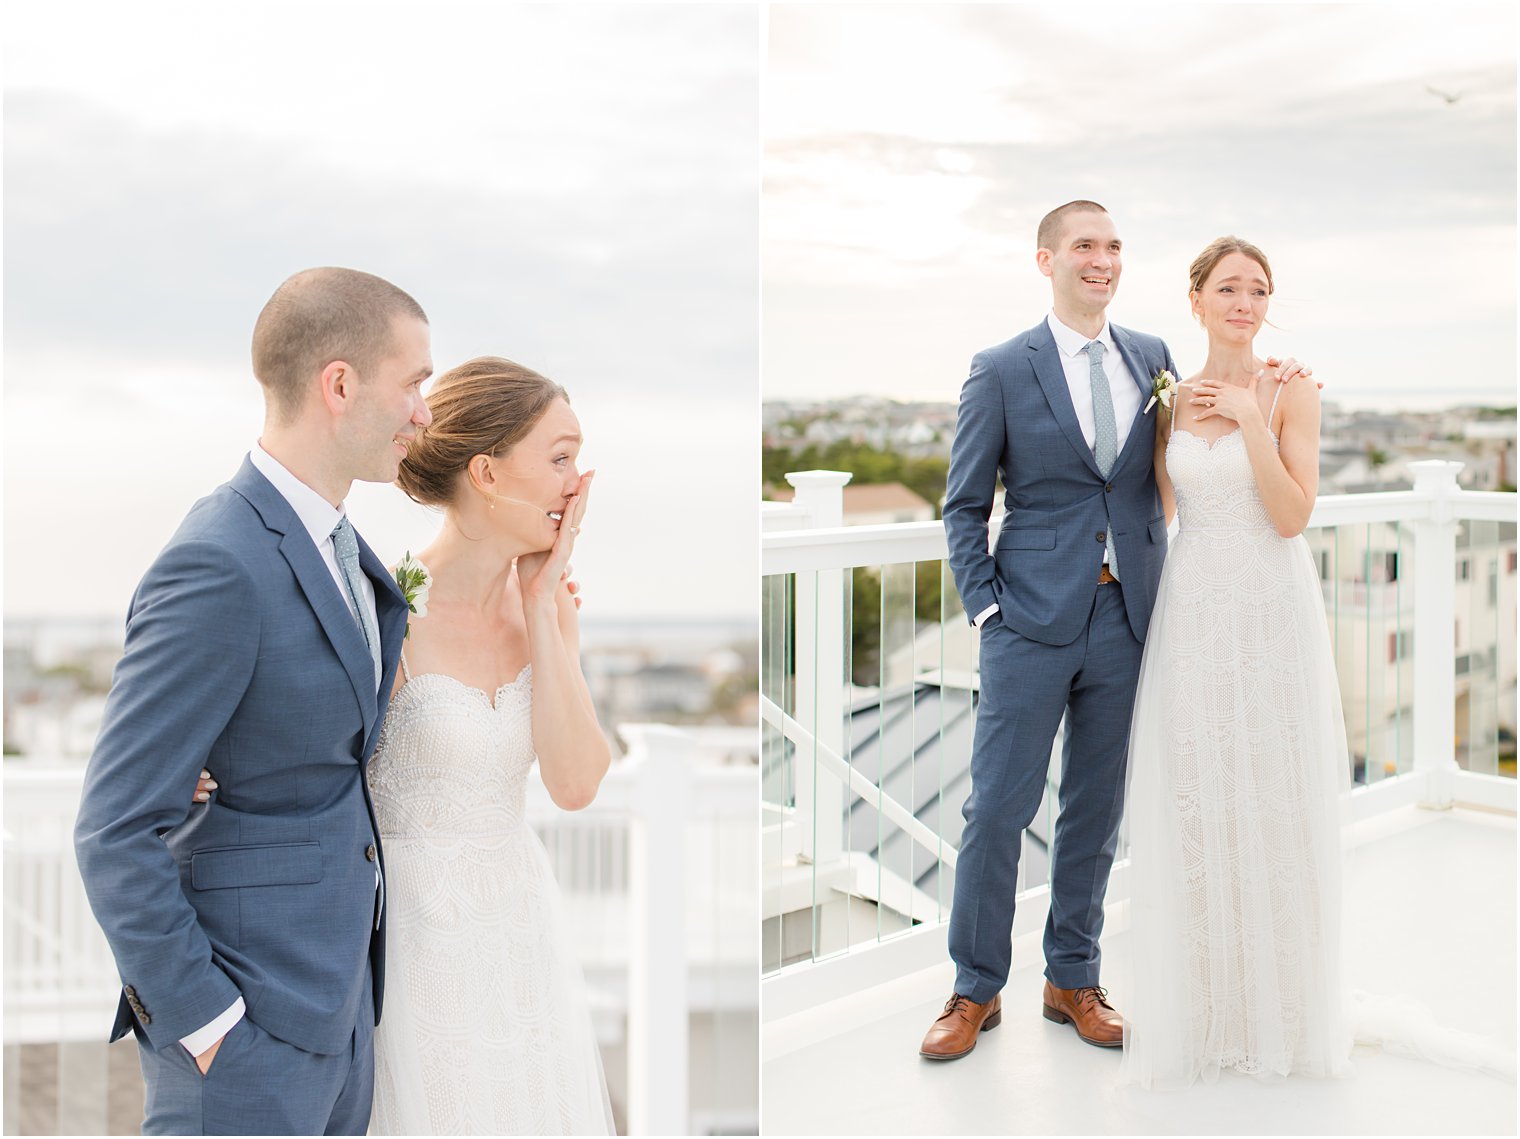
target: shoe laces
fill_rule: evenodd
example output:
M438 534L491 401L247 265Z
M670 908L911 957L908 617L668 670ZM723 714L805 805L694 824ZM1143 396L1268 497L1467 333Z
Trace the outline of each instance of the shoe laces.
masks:
M1079 1005L1085 1000L1092 1000L1106 1008L1113 1009L1106 999L1108 990L1098 986L1087 986L1075 990L1073 997L1074 1003Z
M947 1001L941 1018L961 1010L971 1003L968 996L962 995L957 993L952 995L952 997Z

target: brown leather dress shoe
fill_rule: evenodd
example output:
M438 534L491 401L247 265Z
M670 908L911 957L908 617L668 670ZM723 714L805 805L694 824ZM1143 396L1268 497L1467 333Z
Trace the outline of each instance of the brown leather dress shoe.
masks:
M1107 990L1094 986L1069 990L1055 988L1047 979L1043 993L1043 1014L1046 1019L1059 1024L1073 1023L1079 1038L1094 1046L1116 1048L1123 1046L1123 1019L1106 1000Z
M930 1060L952 1060L965 1056L974 1049L979 1032L985 1032L997 1026L1001 1020L1001 994L995 995L986 1004L978 1004L959 994L953 994L925 1037L921 1046L920 1055Z

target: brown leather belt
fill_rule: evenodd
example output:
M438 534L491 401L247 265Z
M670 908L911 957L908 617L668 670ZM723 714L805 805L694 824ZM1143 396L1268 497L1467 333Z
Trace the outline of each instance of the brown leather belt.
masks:
M1108 566L1105 562L1101 568L1099 578L1099 584L1117 583L1119 579L1113 576Z

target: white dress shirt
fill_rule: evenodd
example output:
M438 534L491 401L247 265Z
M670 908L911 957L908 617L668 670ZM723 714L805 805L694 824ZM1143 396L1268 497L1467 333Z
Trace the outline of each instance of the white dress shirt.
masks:
M356 622L362 625L337 560L332 532L346 512L340 507L336 508L263 449L257 443L248 456L255 468L269 480L294 511L311 538L333 578L340 594L347 603ZM372 628L379 629L374 588L367 575L360 573L361 602L367 607ZM376 676L376 689L378 693L380 677Z
M1141 393L1117 348L1106 320L1096 337L1088 337L1064 324L1052 310L1046 320L1057 347L1077 420L1085 442L1091 450L1096 442L1089 354L1083 350L1090 341L1097 340L1104 345L1103 367L1108 380L1114 410L1117 442L1116 455L1122 451L1141 405ZM999 608L995 603L974 617L973 624L978 628ZM1106 566L1108 560L1106 548L1103 561Z
M360 619L338 564L332 534L345 512L340 508L335 508L256 443L249 453L249 458L254 467L266 477L292 508L308 533L332 576L339 593L345 599L357 624ZM246 1007L242 998L238 997L229 1008L207 1025L181 1039L180 1043L193 1056L198 1057L224 1036L245 1015ZM361 602L367 606L375 629L379 627L373 586L366 575L360 574ZM376 688L378 694L380 679L377 675Z
M1091 449L1095 443L1095 425L1089 356L1083 349L1092 339L1104 344L1103 368L1108 379L1114 411L1117 441L1116 455L1122 452L1141 404L1141 393L1118 350L1106 321L1096 337L1088 337L1064 324L1052 312L1046 320L1058 348L1076 416L1086 444Z

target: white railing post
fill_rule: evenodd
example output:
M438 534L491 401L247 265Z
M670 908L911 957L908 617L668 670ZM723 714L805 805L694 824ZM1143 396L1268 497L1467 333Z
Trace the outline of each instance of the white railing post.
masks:
M634 773L629 832L628 1086L628 1128L631 1135L688 1134L688 1095L690 999L686 936L686 840L694 777L693 739L668 725L640 724L619 726L630 750L620 764Z
M818 741L838 754L844 753L845 661L844 571L837 568L795 575L795 717ZM832 862L843 857L844 788L807 749L797 748L795 790L802 856L816 864ZM785 474L795 491L795 504L807 511L809 528L835 528L843 525L843 488L853 476L846 472L810 471Z
M1414 772L1424 775L1423 805L1444 809L1452 806L1455 770L1455 569L1457 522L1455 499L1463 493L1455 479L1464 464L1445 460L1424 460L1408 464L1414 476L1414 491L1428 499L1427 511L1412 523L1415 549L1414 579L1419 595L1414 614L1413 719Z

